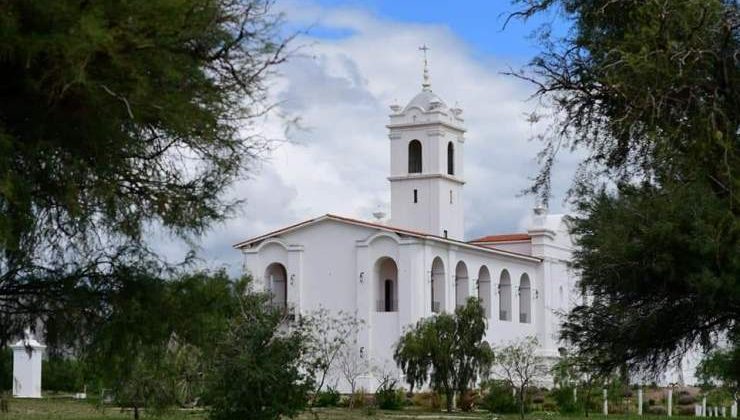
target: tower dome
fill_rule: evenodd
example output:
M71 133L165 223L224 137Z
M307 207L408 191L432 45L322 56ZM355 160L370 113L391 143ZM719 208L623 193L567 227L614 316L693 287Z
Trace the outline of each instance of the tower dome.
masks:
M414 107L419 108L423 112L428 112L434 110L443 110L448 108L445 102L437 95L430 90L423 90L416 95L404 108L404 112Z

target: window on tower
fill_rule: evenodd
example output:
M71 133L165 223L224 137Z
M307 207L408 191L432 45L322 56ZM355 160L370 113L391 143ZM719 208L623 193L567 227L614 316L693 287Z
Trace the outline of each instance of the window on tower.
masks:
M408 150L408 173L422 173L422 146L420 140L413 140L409 143Z
M452 142L448 142L447 155L447 171L449 175L454 175L454 146Z
M419 190L415 189L413 191L413 201L414 203L418 203L418 191Z

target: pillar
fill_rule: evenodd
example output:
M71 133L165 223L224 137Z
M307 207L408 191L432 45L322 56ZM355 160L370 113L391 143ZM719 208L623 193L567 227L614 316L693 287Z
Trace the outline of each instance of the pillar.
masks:
M643 389L640 387L638 390L638 415L642 415L643 413Z
M603 391L603 415L608 415L608 393L606 388L604 388Z
M23 338L10 347L13 352L13 397L20 398L41 398L42 353L46 347L38 342L28 329Z
M668 389L667 402L667 414L670 418L672 415L672 397L673 391L672 389Z

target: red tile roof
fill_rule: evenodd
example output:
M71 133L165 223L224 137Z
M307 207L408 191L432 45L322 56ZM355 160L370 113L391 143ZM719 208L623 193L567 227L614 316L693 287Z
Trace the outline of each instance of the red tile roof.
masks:
M511 234L491 235L483 237L468 242L471 243L485 243L500 242L523 241L528 241L532 238L526 233L513 233Z

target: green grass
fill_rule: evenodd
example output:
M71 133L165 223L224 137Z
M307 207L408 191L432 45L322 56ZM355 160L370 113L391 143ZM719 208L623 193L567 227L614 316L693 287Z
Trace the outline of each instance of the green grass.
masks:
M131 411L124 411L115 407L109 407L99 408L93 403L58 397L39 400L21 399L11 399L9 403L10 413L0 413L0 419L29 420L128 420L134 419ZM450 414L439 412L422 411L418 409L409 409L401 411L387 411L377 410L370 416L367 409L359 409L351 410L340 408L314 409L320 420L365 420L369 419L384 420L397 420L416 419L420 420L451 419L489 419L493 418L491 414L483 412L466 413L458 412ZM207 415L201 410L181 410L173 409L158 417L144 415L143 418L163 420L205 420ZM642 416L611 415L607 417L598 414L588 416L589 420L667 420L667 416ZM566 417L554 414L538 413L527 414L526 420L576 420L584 416L572 416ZM300 416L299 420L316 420L313 414L306 412ZM517 420L518 416L514 415L494 416L500 420ZM671 420L688 420L689 417L674 416Z

